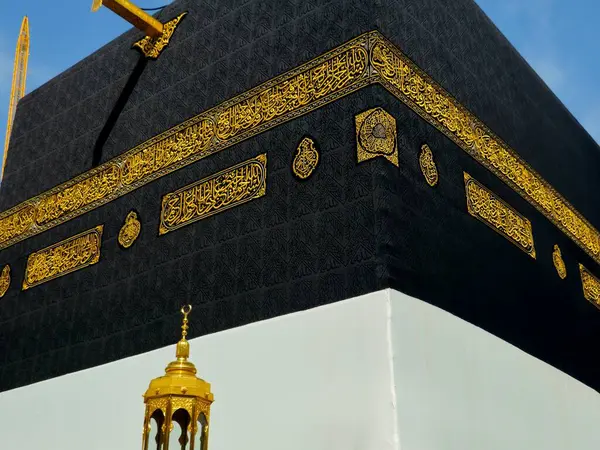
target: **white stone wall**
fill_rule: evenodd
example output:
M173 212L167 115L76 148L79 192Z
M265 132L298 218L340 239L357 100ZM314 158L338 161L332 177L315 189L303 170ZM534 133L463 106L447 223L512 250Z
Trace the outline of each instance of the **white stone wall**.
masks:
M391 291L393 365L398 407L397 411L401 449L406 450L560 450L600 449L600 397L598 393L561 372L482 330L439 309L395 291Z
M390 450L599 449L600 395L573 379L483 331L447 313L401 293L389 290L191 340L192 358L203 378L212 383L215 400L212 411L209 450ZM142 395L151 378L161 375L166 364L173 359L175 345L160 350L0 394L0 433L4 448L24 450L54 449L67 450L140 450L143 413ZM192 314L190 320L202 320Z

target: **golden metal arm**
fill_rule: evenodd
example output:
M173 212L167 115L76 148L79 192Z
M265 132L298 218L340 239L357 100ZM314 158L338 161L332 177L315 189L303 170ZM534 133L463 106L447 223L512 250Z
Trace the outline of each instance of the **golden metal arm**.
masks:
M103 5L111 10L126 20L138 29L144 32L147 36L154 37L162 36L163 30L163 24L159 21L144 11L127 0L93 0L92 11L95 12Z

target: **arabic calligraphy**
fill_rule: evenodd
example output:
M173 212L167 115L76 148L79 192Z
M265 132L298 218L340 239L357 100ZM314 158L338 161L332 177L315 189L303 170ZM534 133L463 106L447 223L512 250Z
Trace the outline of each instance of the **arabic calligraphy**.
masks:
M567 201L495 134L378 32L370 32L322 55L318 58L192 118L126 152L101 166L26 201L0 214L0 250L92 210L171 172L231 146L236 143L314 110L373 83L379 83L400 100L456 143L462 149L510 186L591 256L596 262L600 263L600 233ZM366 133L364 141L379 142L379 150L387 148L380 146L389 136L382 133L382 127L368 123L371 134Z
M357 159L359 163L376 157L381 156L397 166L399 165L398 159L397 136L396 123L395 118L383 109L379 107L362 112L355 116L355 121L357 148Z
M9 215L4 216L0 221L0 241L7 241L23 235L34 226L35 214L35 208L31 205L25 205Z
M433 155L431 150L427 144L422 144L421 151L419 157L419 164L423 175L427 183L432 187L433 187L438 183L439 177L436 165L434 160Z
M319 161L319 154L316 148L315 142L309 137L305 137L301 141L297 148L296 154L293 160L292 167L293 172L299 179L307 179L313 172L317 166Z
M103 231L103 224L92 229L67 239L30 255L27 261L25 276L23 283L23 291L48 281L97 263L100 257L101 240Z
M469 174L464 173L465 186L467 201L468 212L474 217L478 219L503 236L534 258L536 257L531 225L530 221L519 213L474 179Z
M2 298L6 293L7 292L11 282L10 270L11 270L9 265L6 265L3 269L0 275L0 298Z
M600 281L593 275L581 264L579 264L581 278L584 296L585 298L597 307L600 308Z
M561 196L509 147L490 131L481 121L468 111L415 65L393 45L381 38L371 47L371 63L380 76L380 81L395 95L460 146L465 151L514 189L598 262L600 262L600 233L588 222Z
M63 217L68 214L79 210L98 200L103 199L114 192L120 183L120 179L119 168L115 165L108 165L101 170L91 175L80 180L76 183L62 190L50 194L42 198L37 205L35 221L38 226L47 224L52 221Z
M368 68L368 35L364 35L345 44L292 71L275 78L208 111L200 114L149 140L93 170L0 214L0 250L37 234L111 201L156 179L288 120L320 107L370 83Z
M266 153L220 172L190 185L184 187L175 192L167 194L163 197L159 229L159 234L162 235L186 225L247 202L265 195L266 191Z

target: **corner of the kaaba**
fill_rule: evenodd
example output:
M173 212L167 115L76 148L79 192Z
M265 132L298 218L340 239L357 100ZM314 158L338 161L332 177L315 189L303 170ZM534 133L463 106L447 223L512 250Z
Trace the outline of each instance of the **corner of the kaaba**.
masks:
M440 120L408 90L399 92L374 64L354 75L357 81L336 78L334 62L357 66L362 53L371 61L376 41L388 46L405 67L442 97L479 130L522 164L514 173L528 172L550 196L559 192L574 215L600 227L600 214L590 193L600 189L598 146L471 0L438 3L397 0L263 1L176 1L157 15L163 22L188 12L157 60L148 59L131 45L143 37L137 30L129 31L22 99L18 107L0 197L0 224L17 227L27 219L34 225L0 243L0 269L10 264L10 283L0 302L0 390L6 390L160 348L175 342L181 304L192 303L196 319L191 325L192 338L392 287L443 309L491 333L598 390L600 386L600 368L592 363L593 343L600 337L600 311L583 293L579 264L599 276L598 262L577 230L562 224L488 154ZM496 206L508 224L469 209L466 187L467 173L478 196ZM86 248L88 259L63 256L76 244ZM283 106L280 97L314 83ZM567 276L563 279L553 250L557 244ZM206 122L216 130L205 146Z

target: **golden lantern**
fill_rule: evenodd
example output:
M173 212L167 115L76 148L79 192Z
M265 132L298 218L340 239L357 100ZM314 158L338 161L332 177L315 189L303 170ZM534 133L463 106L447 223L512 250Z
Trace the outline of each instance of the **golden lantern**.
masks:
M191 304L180 309L183 315L182 336L176 347L176 360L168 364L165 370L165 375L151 381L148 389L144 395L145 409L142 450L207 450L208 435L210 415L210 407L214 399L210 389L210 384L196 376L196 369L193 363L188 361L189 353L189 344L186 339L188 327L188 316L192 309Z

